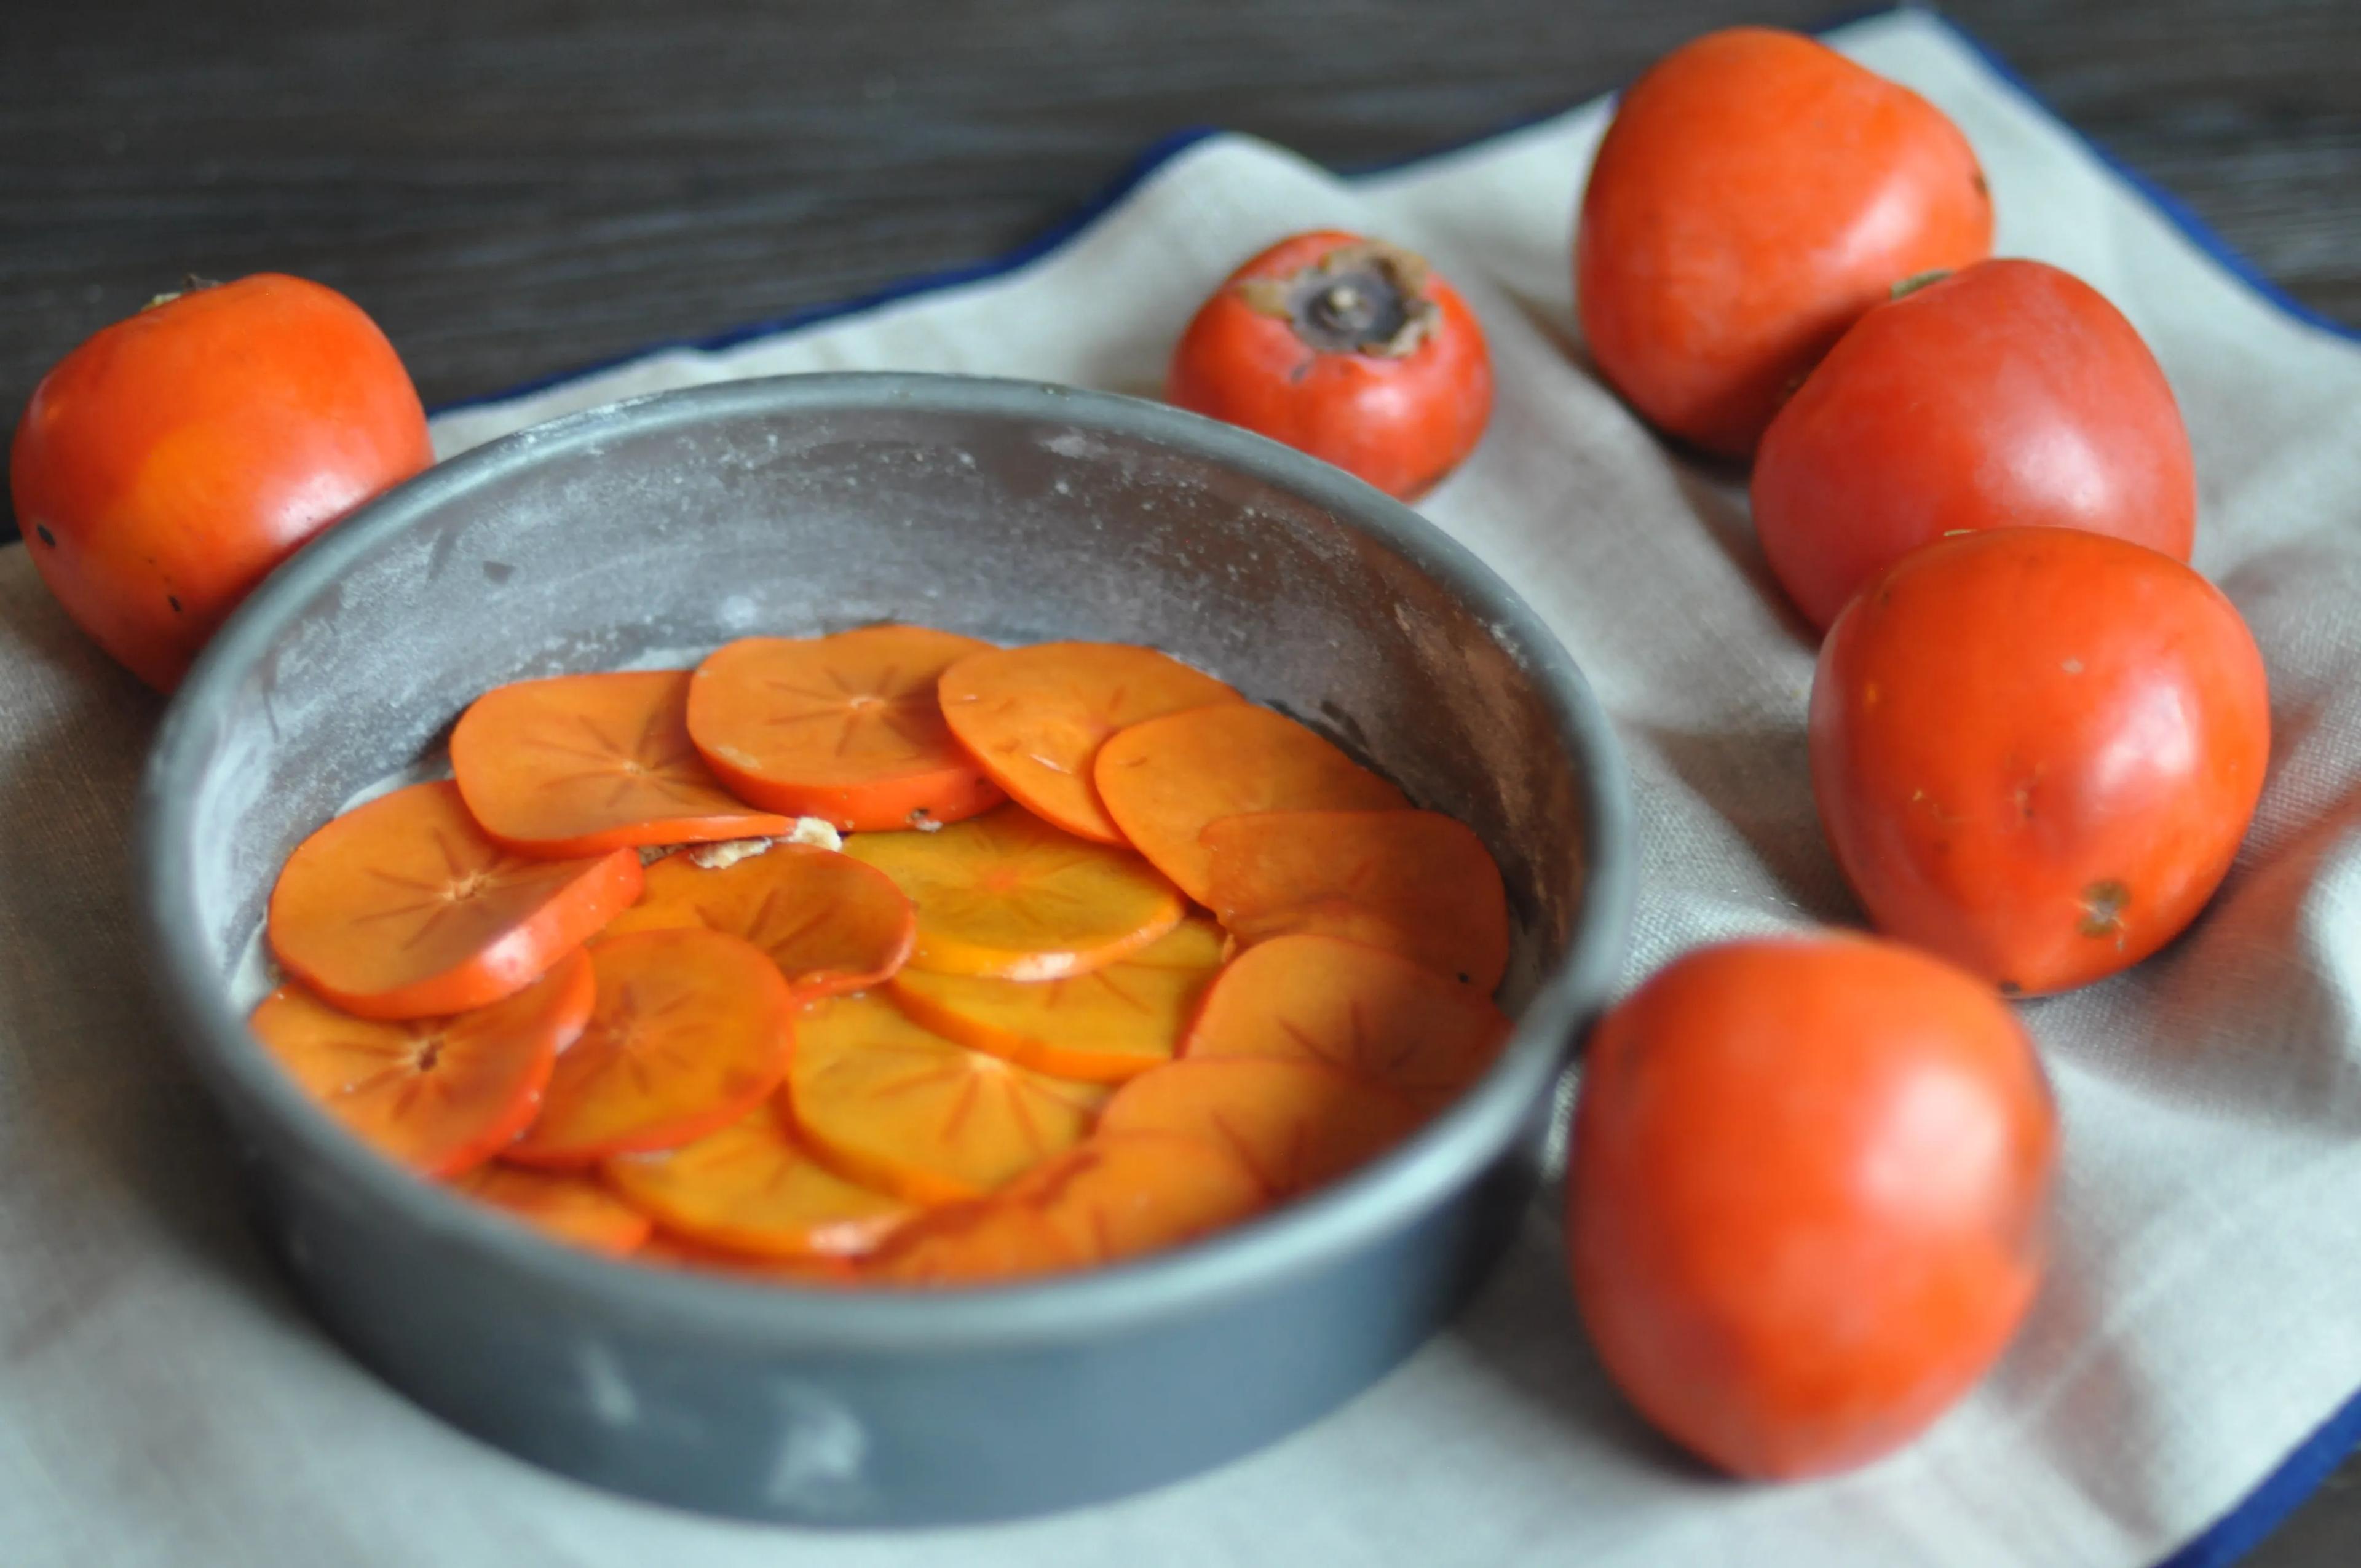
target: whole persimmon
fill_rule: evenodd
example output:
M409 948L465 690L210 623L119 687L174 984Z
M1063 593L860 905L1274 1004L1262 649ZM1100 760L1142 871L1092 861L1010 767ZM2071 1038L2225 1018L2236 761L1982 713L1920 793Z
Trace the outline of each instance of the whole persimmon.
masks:
M2053 1101L2035 1050L2007 1005L1973 978L1898 943L1833 934L1735 941L1691 953L1663 970L1603 1019L1590 1040L1573 1125L1567 1219L1571 1273L1580 1312L1609 1376L1648 1420L1697 1454L1741 1477L1792 1478L1858 1466L1909 1442L1968 1391L2003 1353L2037 1291L2045 1263L2048 1200L2059 1141Z
M9 466L14 510L38 571L71 616L110 654L153 687L170 691L225 616L284 557L353 507L428 466L433 456L421 401L397 354L369 317L335 290L293 277L261 273L224 284L196 284L92 335L40 381L15 433Z
M1974 152L1957 126L1926 100L1806 37L1776 29L1741 27L1705 35L1664 56L1624 94L1599 148L1583 196L1575 254L1576 299L1582 331L1600 373L1653 425L1717 454L1748 455L1782 400L1850 325L1901 281L1934 269L1960 269L1990 254L1993 204Z
M1169 400L1180 407L1256 431L1323 459L1403 499L1417 499L1473 452L1488 421L1494 389L1488 352L1480 326L1462 297L1420 257L1395 246L1334 231L1317 231L1285 239L1241 265L1201 307L1179 342L1169 373Z
M2264 660L2235 607L2192 569L2168 555L2111 536L2066 528L2003 528L1938 541L1905 556L1840 613L1820 651L1810 703L1809 754L1820 822L1844 873L1879 930L1935 951L2012 994L2058 992L2114 973L2156 951L2193 919L2228 871L2265 784L2271 733Z
M2013 525L2069 526L2115 535L2188 561L2193 543L2197 494L2190 441L2169 382L2136 330L2103 295L2068 272L2035 260L1987 260L1869 311L1839 342L1773 421L1758 451L1751 485L1755 526L1773 569L1803 615L1823 630L1861 586L1914 547L1958 532Z

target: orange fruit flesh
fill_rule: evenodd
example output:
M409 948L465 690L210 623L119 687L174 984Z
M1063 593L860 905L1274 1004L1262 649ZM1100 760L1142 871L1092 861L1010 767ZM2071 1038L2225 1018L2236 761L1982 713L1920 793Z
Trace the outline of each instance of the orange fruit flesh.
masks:
M697 927L744 938L767 953L800 999L810 999L874 984L892 977L905 963L914 941L916 923L912 904L884 873L840 852L803 844L782 843L726 866L702 869L686 853L668 856L647 866L642 900L608 925L601 939L643 929Z
M1162 1134L1204 1141L1237 1158L1273 1201L1298 1196L1341 1177L1406 1137L1422 1119L1415 1105L1398 1093L1323 1061L1240 1057L1177 1061L1126 1082L1108 1103L1099 1124L1104 1134Z
M650 1219L596 1179L575 1172L533 1170L493 1160L451 1179L453 1190L506 1212L554 1239L611 1256L626 1255L639 1247L652 1233Z
M818 1162L795 1139L768 1104L762 1104L725 1127L672 1150L613 1157L601 1168L616 1190L673 1233L739 1252L775 1256L847 1256L867 1252L909 1215L908 1206L842 1179Z

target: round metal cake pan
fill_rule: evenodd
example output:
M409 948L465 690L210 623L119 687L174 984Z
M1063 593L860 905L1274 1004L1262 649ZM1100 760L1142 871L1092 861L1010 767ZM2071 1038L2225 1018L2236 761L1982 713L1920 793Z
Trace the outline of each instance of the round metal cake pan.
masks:
M283 565L225 627L181 689L152 751L138 826L139 904L164 1014L222 1107L256 1187L267 1237L321 1322L389 1383L454 1423L527 1459L595 1484L696 1509L818 1525L907 1524L1032 1514L1143 1489L1246 1453L1315 1419L1379 1377L1444 1322L1484 1275L1531 1195L1554 1082L1619 965L1635 873L1624 775L1608 726L1562 646L1500 578L1411 510L1327 466L1256 436L1154 403L1035 384L907 375L826 375L738 382L657 395L555 421L445 462L359 510ZM601 1259L566 1249L400 1170L346 1135L284 1078L242 1026L241 971L277 870L293 844L365 785L431 758L471 696L517 677L686 659L745 633L810 634L894 618L999 640L1099 639L1156 644L1322 729L1431 806L1468 821L1499 858L1510 894L1517 952L1503 999L1518 1026L1499 1065L1411 1141L1341 1184L1229 1234L1137 1264L1029 1285L939 1292L803 1291Z

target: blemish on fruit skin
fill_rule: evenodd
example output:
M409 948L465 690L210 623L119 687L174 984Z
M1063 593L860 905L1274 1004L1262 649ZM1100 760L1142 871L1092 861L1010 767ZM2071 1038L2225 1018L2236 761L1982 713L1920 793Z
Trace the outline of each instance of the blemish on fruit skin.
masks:
M2024 995L2024 987L2015 980L2004 979L1998 982L1997 990L2004 996L2015 997Z
M57 545L55 538L49 528L44 523L37 523L35 529L36 535L43 544L53 548Z
M2079 674L2084 672L2084 665L2079 658L2068 658L2062 662L2060 668L2065 673L2070 674Z
M1880 686L1874 681L1864 684L1862 694L1862 704L1865 708L1872 708L1879 705L1882 695Z
M2119 948L2124 945L2125 934L2123 913L2130 901L2130 891L2124 883L2115 879L2103 879L2092 883L2082 891L2081 901L2083 915L2077 927L2082 936L2101 940L2112 936Z
M170 609L176 613L182 613L183 608L177 596L168 595L168 603Z

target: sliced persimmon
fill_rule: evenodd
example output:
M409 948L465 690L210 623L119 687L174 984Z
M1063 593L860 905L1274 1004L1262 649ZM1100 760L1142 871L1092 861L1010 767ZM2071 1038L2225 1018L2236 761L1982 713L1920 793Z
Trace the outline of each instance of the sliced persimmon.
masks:
M1108 1091L1100 1086L1057 1079L965 1047L927 1030L882 995L837 997L812 1006L801 1023L785 1103L792 1126L812 1148L850 1180L924 1205L987 1193L1085 1137Z
M1408 806L1400 790L1297 721L1257 705L1236 703L1201 707L1145 721L1120 731L1101 746L1093 776L1108 813L1133 846L1198 903L1211 904L1210 854L1200 839L1207 825L1243 813L1287 809L1391 809Z
M1005 1283L1087 1266L1088 1255L1031 1206L988 1198L944 1204L921 1212L858 1266L863 1280L903 1286L967 1286Z
M946 669L938 686L943 713L951 731L997 784L1028 809L1077 836L1106 843L1126 842L1099 799L1091 769L1104 740L1124 728L1159 716L1213 704L1243 701L1235 689L1156 650L1125 643L1052 642L973 653Z
M607 1255L619 1256L631 1253L645 1242L653 1230L650 1219L595 1178L576 1172L534 1170L492 1160L452 1179L454 1190L500 1209L554 1238Z
M601 940L642 929L701 927L747 939L768 954L801 1000L862 988L886 980L901 969L913 946L917 921L911 902L884 873L843 853L806 844L778 843L752 857L711 869L699 866L690 852L675 853L647 866L642 900L608 925Z
M456 1175L489 1158L534 1118L558 1052L581 1033L594 1003L590 964L577 952L519 992L484 1007L435 1020L364 1020L338 1011L297 985L283 986L263 1000L249 1018L255 1035L297 1081L357 1137L418 1172L431 1176Z
M783 1079L794 1040L796 998L768 955L741 938L698 927L638 931L598 943L588 952L598 992L588 1024L553 1070L540 1114L503 1157L532 1166L581 1167L617 1154L675 1147L715 1131L759 1105Z
M1374 1157L1414 1131L1422 1116L1407 1097L1360 1076L1317 1059L1230 1057L1202 1059L1184 1058L1130 1080L1107 1104L1100 1124L1104 1135L1161 1134L1199 1139L1226 1151L1253 1173L1270 1200L1280 1201L1323 1185Z
M1316 1059L1381 1083L1430 1112L1455 1098L1491 1065L1508 1036L1510 1022L1485 997L1391 951L1325 936L1296 935L1274 938L1240 953L1213 982L1181 1047L1182 1058L1269 1058Z
M1209 905L1244 948L1290 933L1325 934L1387 948L1455 980L1477 994L1488 996L1499 985L1508 960L1509 929L1504 887L1497 864L1473 830L1453 817L1429 811L1292 810L1246 814L1214 820L1200 835L1209 856Z
M348 1013L371 1019L432 1017L482 1006L525 987L632 901L643 884L638 856L628 849L596 857L552 861L519 856L494 842L474 823L455 784L440 780L400 788L332 819L299 845L282 868L269 900L267 938L279 963L317 994Z
M861 1283L854 1260L825 1255L789 1257L746 1253L704 1242L657 1226L628 1260L635 1264L726 1276L751 1282L801 1288L847 1288Z
M923 627L890 624L812 639L748 638L726 645L706 659L692 676L686 722L692 740L708 765L739 795L770 811L822 817L843 830L876 830L961 820L1001 802L1004 795L951 734L940 709L937 687L943 670L990 643Z
M618 1192L675 1234L741 1253L788 1257L856 1255L869 1251L911 1213L908 1205L843 1179L812 1157L767 1102L707 1136L666 1151L617 1156L604 1162L601 1171Z
M917 932L909 966L932 971L1027 981L1050 980L1102 968L1153 942L1179 923L1186 906L1173 885L1139 856L1126 850L1076 838L1016 805L936 831L869 834L848 840L844 852L884 872L917 906Z
M959 1043L1061 1078L1116 1083L1173 1058L1202 992L1224 961L1224 934L1209 921L1187 918L1157 941L1100 970L1054 981L1024 982L905 969L893 981L893 994L905 1012L928 1027Z
M451 735L450 752L455 780L468 809L489 838L521 853L548 858L577 857L622 848L785 835L794 824L785 817L752 809L724 788L692 745L686 723L690 672L675 670L567 675L512 683L488 691L466 709Z

